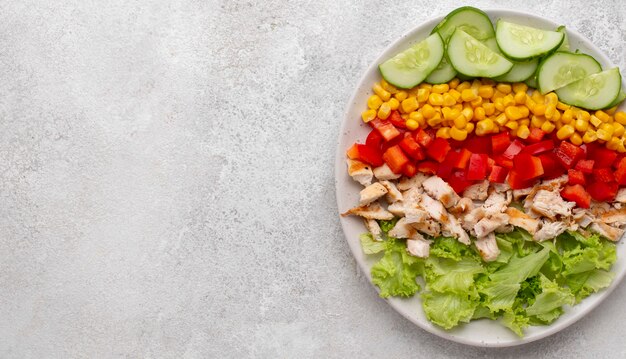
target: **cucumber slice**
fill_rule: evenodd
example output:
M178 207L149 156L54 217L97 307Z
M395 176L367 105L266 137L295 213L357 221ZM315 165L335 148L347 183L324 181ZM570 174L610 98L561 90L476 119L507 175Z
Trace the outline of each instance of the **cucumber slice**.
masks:
M379 69L384 79L391 84L397 87L406 89L414 87L423 81L438 65L443 57L444 51L444 44L439 34L435 33L424 40L414 45L408 49L396 55L392 58L379 65Z
M480 77L496 77L505 74L512 68L513 64L502 56L488 48L487 46L474 38L461 29L457 29L450 38L447 47L447 55L450 63L456 71L467 76Z
M454 78L457 73L455 69L450 65L445 56L444 56L441 61L437 68L428 75L425 80L427 83L434 84L439 84L448 82Z
M556 51L569 51L569 39L567 34L566 27L563 25L562 25L558 27L556 31L564 34L564 38L563 41L559 47Z
M503 55L502 54L497 44L496 38L494 37L480 41L484 44L490 49L495 52L501 55Z
M505 74L501 76L495 78L494 80L501 82L522 82L528 79L534 75L537 69L539 61L538 59L534 59L529 61L523 62L513 62L513 66L511 70Z
M621 89L621 75L618 68L611 68L613 69L590 75L582 79L556 90L559 100L567 104L591 110L595 110L605 108L611 104L618 96Z
M567 52L556 52L543 60L539 66L537 73L537 81L541 93L544 94L572 83L592 74L602 71L601 65L591 56L584 54L575 54Z
M534 75L532 76L525 81L523 82L527 83L525 84L531 88L535 88L535 90L538 86L536 78L536 75L532 74Z
M611 108L617 106L623 101L626 99L626 93L622 88L619 93L617 97L612 103L605 107L607 108Z
M476 8L469 6L461 7L451 12L433 29L432 33L437 32L439 33L444 41L447 41L452 35L456 28L459 28L478 40L482 40L496 36L491 21L486 13Z
M561 44L564 38L564 34L560 32L539 29L512 23L500 20L497 21L496 28L496 39L499 47L503 54L512 59L519 61L523 61L548 54L558 48Z

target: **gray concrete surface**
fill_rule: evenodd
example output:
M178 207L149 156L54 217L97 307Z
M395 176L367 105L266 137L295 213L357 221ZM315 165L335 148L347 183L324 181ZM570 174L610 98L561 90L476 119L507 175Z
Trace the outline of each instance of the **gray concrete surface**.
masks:
M572 327L545 340L522 347L497 350L475 349L445 341L416 328L378 298L352 259L338 223L333 184L334 153L342 112L357 80L381 50L402 33L430 16L446 13L462 2L407 1L394 3L335 0L297 2L235 1L31 1L0 1L0 358L65 358L336 357L510 358L517 357L617 358L626 356L623 336L625 285L620 286L604 305ZM607 52L611 59L625 69L626 12L620 1L476 1L476 6L522 9L542 14L582 32Z

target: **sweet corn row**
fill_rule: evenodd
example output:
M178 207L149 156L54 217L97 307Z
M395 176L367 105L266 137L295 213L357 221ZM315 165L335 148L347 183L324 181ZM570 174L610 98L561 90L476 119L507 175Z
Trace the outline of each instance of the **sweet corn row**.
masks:
M576 145L598 141L605 144L607 148L626 154L626 112L616 112L616 107L606 110L591 112L561 103L554 92L543 95L537 90L530 91L525 83L497 83L489 79L485 79L462 82L456 78L447 83L435 85L423 83L409 90L400 90L383 80L373 86L374 95L368 98L367 104L368 108L362 114L363 121L368 122L376 118L387 119L393 110L398 110L408 129L413 130L430 127L436 130L436 136L462 141L471 133L481 136L496 133L505 130L520 138L525 139L529 136L532 128L538 128L547 133L555 131L558 139L567 140Z

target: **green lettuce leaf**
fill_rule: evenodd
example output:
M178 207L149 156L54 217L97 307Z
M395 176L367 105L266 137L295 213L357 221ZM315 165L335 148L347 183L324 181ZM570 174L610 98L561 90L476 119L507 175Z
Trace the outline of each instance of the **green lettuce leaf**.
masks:
M479 303L479 299L466 295L450 293L426 292L422 293L423 308L429 320L445 329L450 329L456 326L461 322L469 322L472 318L475 309Z
M386 241L378 241L374 240L372 235L368 233L360 234L360 240L362 249L365 254L375 254L384 251L386 247Z
M399 219L398 217L394 217L393 219L389 220L379 220L378 222L381 229L385 235L394 227Z
M459 294L474 294L474 275L480 273L484 272L484 269L479 261L471 257L466 257L457 262L453 260L445 258L429 257L426 261L426 269L425 273L429 288L431 290L439 292L449 292Z
M463 257L470 256L474 256L470 247L466 245L459 242L456 238L450 237L437 237L431 246L430 253L431 257L447 258L452 259L456 261L460 261Z
M609 286L614 278L614 273L599 269L595 269L590 271L566 276L566 282L568 286L574 294L577 302L579 302L591 294Z
M541 293L537 295L532 305L528 306L525 311L528 316L536 316L544 321L557 319L555 318L559 316L554 316L554 314L549 314L556 309L560 308L564 305L574 305L574 297L569 288L559 286L557 283L550 280L543 275L540 275ZM548 314L547 318L541 316Z
M384 256L371 268L372 282L380 288L380 296L384 298L391 296L399 296L408 297L413 295L420 289L415 279L423 273L423 260L408 254L405 241L390 239L386 241L387 245Z
M502 324L511 330L519 336L522 337L524 336L523 330L529 326L529 318L520 310L508 309L503 312L502 317Z

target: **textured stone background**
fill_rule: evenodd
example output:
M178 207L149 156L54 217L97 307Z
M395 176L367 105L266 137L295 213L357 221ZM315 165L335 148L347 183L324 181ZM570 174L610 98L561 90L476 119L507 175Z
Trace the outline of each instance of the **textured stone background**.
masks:
M625 285L620 286L601 308L568 329L545 340L518 348L496 350L476 349L444 341L414 326L381 301L356 267L340 230L334 196L333 167L336 140L344 106L364 69L389 43L424 19L450 11L462 2L407 1L394 3L335 0L295 2L109 0L105 1L0 1L0 336L0 358L78 357L187 358L204 357L487 357L612 357L626 357L623 336ZM476 1L475 6L531 10L584 33L625 70L626 11L620 1L541 1Z

